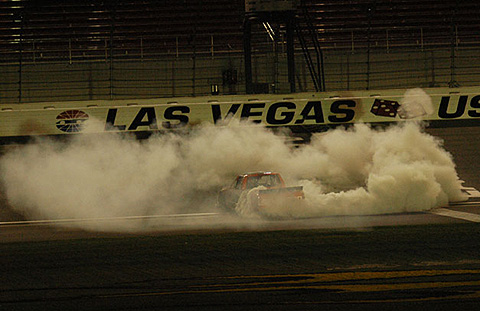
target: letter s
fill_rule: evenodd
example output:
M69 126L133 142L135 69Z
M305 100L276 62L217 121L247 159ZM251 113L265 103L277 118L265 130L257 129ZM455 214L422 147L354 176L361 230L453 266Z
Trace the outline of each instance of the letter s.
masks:
M470 107L473 108L480 109L480 95L478 95L473 97L470 103ZM476 110L470 110L469 109L468 114L471 117L476 118L480 117L480 111Z
M352 100L339 100L332 103L330 111L335 114L328 117L329 122L347 122L352 121L355 115L355 111L352 109L342 108L342 106L345 106L349 108L355 108L356 106L356 102ZM340 117L336 114L342 114L345 116Z
M176 128L183 127L188 124L189 120L189 119L188 115L182 115L190 112L190 108L187 106L176 106L172 107L168 107L165 111L164 114L164 118L167 120L176 120L180 122L176 124L172 124L170 121L166 121L162 122L162 126L165 128ZM175 114L173 113L178 111L184 114Z

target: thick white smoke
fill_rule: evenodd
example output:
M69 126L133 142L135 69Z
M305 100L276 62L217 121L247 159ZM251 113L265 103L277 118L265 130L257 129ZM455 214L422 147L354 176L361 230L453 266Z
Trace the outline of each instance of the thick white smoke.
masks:
M451 201L458 201L464 199L451 155L441 148L441 142L433 137L425 134L417 123L407 123L385 130L374 130L365 125L357 125L349 130L338 129L316 138L311 145L297 151L287 170L290 176L295 176L304 187L306 202L292 209L287 207L288 215L297 216L358 215L421 211L444 205ZM277 212L273 207L270 213L280 215L287 212L284 208Z
M430 96L421 89L417 88L415 89L411 89L406 91L400 104L399 113L403 118L412 119L421 117L426 115L430 115L434 112L434 108Z
M407 123L384 130L375 130L365 125L356 125L349 129L338 129L314 136L311 144L298 148L290 147L283 138L260 126L247 124L225 127L203 126L187 135L173 134L159 135L143 141L114 134L78 135L67 143L45 140L19 147L3 156L1 160L2 179L10 205L33 219L82 218L98 218L124 216L138 216L173 213L213 211L218 190L231 182L237 174L260 170L277 171L283 174L289 185L303 185L306 199L291 206L273 206L267 210L269 214L282 217L309 217L333 215L363 215L427 210L462 198L459 181L452 158L442 147L440 141L424 133L421 126L415 123ZM100 126L93 121L87 127Z
M45 140L19 147L3 156L1 160L2 179L10 205L30 218L39 219L52 219L104 218L207 211L215 209L216 196L220 188L230 183L237 174L252 170L264 170L280 166L283 156L278 157L277 151L287 156L290 149L281 138L260 127L239 123L237 127L221 128L207 126L194 131L190 134L169 134L154 136L147 140L139 141L133 138L115 134L87 134L75 136L70 142ZM85 131L95 133L102 125L90 120Z

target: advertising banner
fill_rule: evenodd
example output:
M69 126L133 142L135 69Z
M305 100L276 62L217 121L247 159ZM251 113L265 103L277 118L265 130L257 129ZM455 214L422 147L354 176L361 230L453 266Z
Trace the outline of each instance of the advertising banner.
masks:
M303 93L283 95L254 95L197 97L168 99L164 98L133 100L101 100L77 102L61 102L0 105L0 137L11 137L41 135L61 135L82 133L86 120L95 120L103 125L96 131L101 132L118 132L159 131L194 127L205 123L220 126L228 126L233 119L262 124L269 127L320 126L332 126L354 123L373 123L377 124L418 120L424 120L432 122L466 122L472 126L480 117L480 87L469 87L465 88L436 88L413 91L405 97L405 90L360 91L327 93Z

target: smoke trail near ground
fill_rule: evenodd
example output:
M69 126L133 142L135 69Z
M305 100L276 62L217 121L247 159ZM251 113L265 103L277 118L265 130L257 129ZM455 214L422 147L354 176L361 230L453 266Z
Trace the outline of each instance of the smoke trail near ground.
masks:
M221 187L231 183L237 174L258 170L277 171L283 174L289 185L303 184L306 199L292 206L272 206L265 213L282 217L308 217L332 215L363 215L427 210L462 198L459 181L451 155L442 148L440 141L424 133L420 124L410 122L383 130L375 130L366 125L356 125L347 130L338 129L314 136L311 144L298 148L293 148L285 143L285 139L260 126L247 124L224 127L203 126L187 135L173 134L158 135L143 141L115 134L79 135L67 143L41 139L35 143L19 147L3 156L1 163L2 179L10 205L32 219L50 218L94 218L207 211L213 211L217 192ZM86 130L100 125L91 121Z
M440 141L422 132L422 128L417 123L408 123L382 131L374 130L364 125L357 125L349 130L335 130L315 139L311 145L297 151L289 167L289 175L295 177L304 187L306 202L293 209L271 210L270 214L279 215L286 213L295 216L358 215L421 211L444 205L451 201L458 201L464 199L460 189L460 184L451 155L440 147Z

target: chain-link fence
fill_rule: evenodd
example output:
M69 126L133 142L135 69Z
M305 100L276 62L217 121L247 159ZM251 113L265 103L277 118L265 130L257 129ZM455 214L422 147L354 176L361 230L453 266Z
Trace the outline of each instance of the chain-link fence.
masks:
M198 96L214 94L245 94L243 62L243 54L236 52L232 52L192 55L167 56L145 59L132 57L128 59L120 58L111 60L43 61L0 64L0 103L16 103L46 101L113 99L189 96ZM360 47L354 50L336 49L324 50L326 91L370 89L448 86L452 87L476 85L480 84L480 47L423 47L382 48L377 46L368 53ZM288 88L286 54L280 50L256 53L253 58L253 75L255 84L262 86L262 92L277 93L288 93ZM315 91L301 52L296 52L296 82L298 91Z

